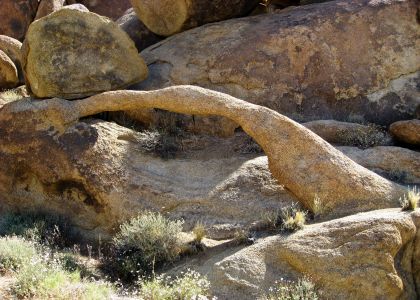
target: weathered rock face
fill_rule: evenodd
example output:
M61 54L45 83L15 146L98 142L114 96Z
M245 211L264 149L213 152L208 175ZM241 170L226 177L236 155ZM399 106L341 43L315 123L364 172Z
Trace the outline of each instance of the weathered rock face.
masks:
M41 0L39 4L35 20L37 20L54 12L59 10L60 9L64 6L66 1L64 0Z
M139 52L152 45L162 40L162 36L161 38L149 30L138 18L136 14L133 9L129 9L123 16L116 21L116 22L130 37L134 42Z
M147 68L129 37L113 22L96 14L73 9L62 9L33 23L29 29L23 47L23 66L28 87L38 98L53 97L59 97L68 99L84 97L103 91L118 89L140 81L147 77Z
M112 20L116 20L122 16L126 10L130 8L131 6L130 0L81 0L79 1L75 1L82 4L88 8L92 12L111 18Z
M394 137L401 141L406 143L416 145L420 145L420 120L416 119L413 120L401 121L393 123L390 127L390 131Z
M335 1L317 5L303 6L286 11L211 24L177 35L141 52L149 67L150 74L149 79L138 85L138 89L150 90L180 84L192 84L224 92L244 100L271 108L300 122L324 119L365 122L387 125L395 121L412 117L420 98L418 89L420 64L418 58L420 50L419 28L416 17L417 0L394 1L379 1L357 0L353 1ZM224 125L209 120L216 128Z
M338 147L339 150L359 164L377 173L384 177L394 181L406 184L420 184L420 152L398 147L386 147L380 146L363 150L355 147Z
M4 52L11 59L15 65L18 72L20 82L23 82L23 73L21 65L21 51L22 43L19 41L13 38L4 35L0 35L0 50Z
M269 199L262 207L278 207L279 199L277 193L281 190L267 174L263 160L257 163L251 162L222 160L213 162L193 161L183 166L178 162L167 163L142 155L138 144L132 131L115 126L78 122L78 119L106 111L129 110L135 108L156 108L191 114L215 114L230 118L238 123L262 146L268 157L268 164L273 177L296 197L297 201L311 209L316 194L321 200L327 216L341 215L378 208L398 206L398 199L407 191L403 187L393 183L356 164L326 142L302 126L275 112L220 93L192 86L181 86L150 92L123 91L109 92L78 101L68 101L57 99L39 101L27 99L6 104L0 111L0 178L0 192L2 208L25 209L42 208L65 214L77 222L78 226L88 231L110 232L117 223L143 209L156 209L176 215L194 207L194 211L204 210L209 216L213 208L222 220L245 220L257 217L255 200L260 198ZM247 197L243 194L246 189L242 180L256 187L256 191L251 189ZM241 199L254 199L246 206ZM256 210L242 209L247 206ZM261 169L254 173L251 169ZM266 190L270 196L264 196Z
M17 70L13 62L4 52L0 50L0 89L12 88L17 86L19 81L18 76Z
M37 11L38 4L38 0L2 0L0 4L0 34L5 35L12 37L21 41L24 39L27 29L30 24L34 19Z
M330 143L339 145L354 146L359 146L363 148L380 145L388 145L392 144L392 139L390 135L378 127L354 123L335 121L337 120L319 120L301 124L309 129Z
M137 14L140 19L150 30L159 35L165 36L169 36L181 31L196 27L208 23L215 22L245 15L258 5L259 0L191 0L187 1L183 0L131 0L132 5Z
M231 254L223 259L216 257L193 268L208 274L213 292L221 299L256 299L282 278L286 280L296 280L304 276L310 276L321 290L324 299L418 299L415 277L418 281L418 269L413 268L413 263L417 268L420 257L417 251L418 245L420 215L418 211L411 214L397 210L383 210L370 212L305 227L305 229L291 235L279 235L266 238L249 247Z
M95 239L99 232L105 239L122 220L132 217L145 210L159 211L171 218L184 218L186 222L186 229L190 229L198 222L202 222L209 230L209 236L216 238L226 237L220 226L240 228L260 220L265 213L278 210L296 200L273 178L268 168L267 158L242 155L226 156L222 153L210 159L190 158L164 160L149 152L145 146L148 136L111 123L95 121L77 123L71 126L55 141L53 131L60 129L55 126L51 133L38 131L35 135L38 140L27 146L28 151L7 154L0 150L2 162L0 169L0 213L9 209L22 211L27 210L46 210L69 217L87 236ZM41 144L48 148L48 155L43 152ZM18 164L13 163L19 157L25 161ZM44 166L40 168L36 163L37 158ZM11 178L5 178L4 174L11 174ZM12 165L19 169L12 172ZM6 196L6 190L12 193ZM206 149L199 153L206 153Z

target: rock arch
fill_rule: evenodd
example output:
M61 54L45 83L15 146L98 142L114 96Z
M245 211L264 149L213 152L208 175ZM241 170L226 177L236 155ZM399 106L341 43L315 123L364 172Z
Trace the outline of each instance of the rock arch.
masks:
M360 211L375 208L397 206L398 198L405 192L404 188L381 177L354 162L316 135L299 124L273 110L246 102L225 94L193 86L177 86L154 91L119 91L103 93L86 99L73 102L69 107L76 112L76 118L92 115L104 111L129 110L143 108L157 108L185 114L210 115L217 115L226 117L238 123L263 148L269 159L269 167L274 177L295 195L307 208L312 208L315 194L323 201L327 209L336 210Z
M22 100L4 106L0 111L0 122L10 122L11 126L1 134L10 142L0 145L0 152L19 148L19 139L7 138L13 130L29 130L31 124L36 124L36 130L55 131L54 135L58 136L81 118L107 111L129 110L143 108L157 108L185 114L208 115L217 115L226 117L238 123L264 150L268 157L270 169L274 177L299 199L309 209L313 208L313 201L316 195L320 198L325 208L333 215L341 215L378 208L394 207L398 205L398 200L405 192L405 188L382 177L357 164L318 136L299 124L273 110L246 102L225 94L193 86L177 86L154 91L115 91L99 94L82 100L70 101L55 98L47 100ZM28 113L33 119L29 122Z

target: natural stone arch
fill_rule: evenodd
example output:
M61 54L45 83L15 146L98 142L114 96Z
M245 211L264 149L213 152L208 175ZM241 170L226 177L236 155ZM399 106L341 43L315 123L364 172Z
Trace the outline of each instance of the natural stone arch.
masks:
M107 111L129 110L143 108L157 108L185 114L210 115L224 116L238 123L264 150L268 157L270 170L275 178L296 196L307 208L312 208L314 196L318 196L329 211L334 214L344 214L371 209L398 206L398 200L405 192L404 187L387 180L357 164L318 136L292 120L272 110L246 102L225 94L193 86L179 86L153 91L116 91L103 93L81 100L71 102L59 99L53 99L28 103L23 101L7 105L0 113L0 120L6 118L9 113L17 113L29 110L33 113L39 114L40 124L46 120L45 127L54 123L57 130L62 131L80 118Z

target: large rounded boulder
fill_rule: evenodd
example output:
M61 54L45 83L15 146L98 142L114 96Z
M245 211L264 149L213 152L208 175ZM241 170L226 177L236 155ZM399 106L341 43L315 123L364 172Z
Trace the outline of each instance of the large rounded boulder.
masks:
M147 67L138 52L133 42L124 31L120 29L118 25L109 19L92 13L75 9L62 9L32 23L28 30L22 49L22 61L26 82L28 87L36 97L42 98L59 97L67 99L75 99L110 90L120 89L143 80L147 77Z

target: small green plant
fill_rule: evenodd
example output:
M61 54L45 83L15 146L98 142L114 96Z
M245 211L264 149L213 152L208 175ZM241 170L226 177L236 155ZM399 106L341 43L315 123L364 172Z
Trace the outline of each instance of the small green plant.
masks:
M250 244L251 244L254 242L254 238L249 230L241 229L239 229L235 231L234 235L233 240L232 240L235 245Z
M193 230L192 230L195 237L195 241L198 243L201 243L203 239L206 235L206 230L204 224L200 222L199 222L194 226Z
M276 286L269 289L269 293L263 298L266 300L318 300L319 297L314 284L307 278L303 278L298 280L298 282L286 281L282 279L280 282L276 282Z
M324 204L318 195L316 194L314 198L314 200L312 206L312 212L315 219L319 218L319 217L325 213L325 208Z
M179 277L177 277L173 280L169 277L163 275L155 277L151 280L143 279L139 282L140 290L139 295L141 299L152 300L179 300L202 299L208 299L210 283L205 277L194 271L188 270L187 272Z
M298 209L297 204L296 205L295 203L290 206L281 210L281 215L282 223L281 227L283 230L290 231L295 231L303 228L306 222L306 218L307 214L306 212Z
M402 197L404 198L400 198L400 203L403 210L416 210L418 207L420 200L420 194L417 188L415 186L414 188L409 190L407 194Z
M181 249L181 244L178 237L182 230L183 221L172 221L167 219L159 213L147 212L124 223L120 226L120 230L112 240L116 250L116 259L121 277L131 280L144 273L150 272L157 265L175 260L179 256Z
M263 229L277 229L281 222L281 218L280 211L276 211L270 210L271 211L266 211L262 213L261 218Z
M24 266L30 263L33 258L37 256L37 251L33 242L26 241L22 238L13 236L15 237L8 237L0 238L0 273L15 272L22 268Z

